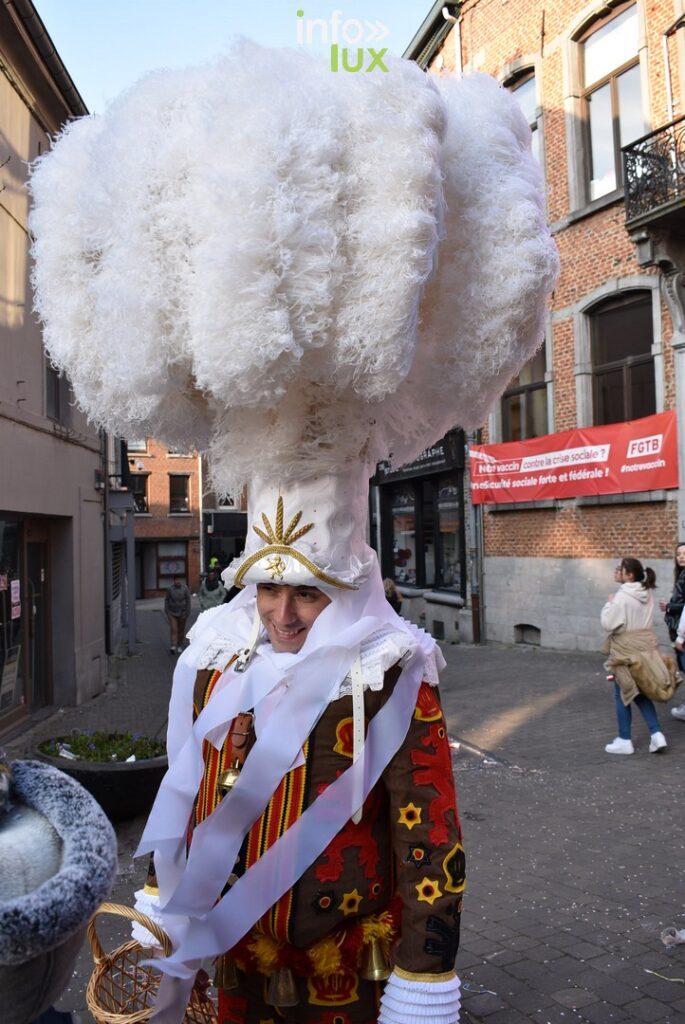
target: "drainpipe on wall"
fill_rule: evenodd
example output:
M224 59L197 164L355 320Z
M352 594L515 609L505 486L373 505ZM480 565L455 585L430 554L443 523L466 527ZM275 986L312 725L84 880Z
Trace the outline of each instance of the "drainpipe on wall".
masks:
M463 74L463 70L461 49L461 32L460 15L453 15L447 6L443 6L441 13L444 20L453 24L455 59L455 73L457 77L461 78Z
M668 114L667 121L670 123L674 118L674 112L672 88L670 60L668 44L669 37L675 33L680 28L685 26L685 13L679 16L663 33L662 40L666 90L667 94L667 106Z
M473 642L477 644L481 643L483 638L481 594L482 568L482 529L481 506L470 503L468 563L468 576L470 583L470 594L472 617L472 626ZM479 431L466 434L466 454L468 459L470 445L479 443ZM469 480L470 478L470 463L469 465Z
M105 643L106 655L113 654L112 648L111 596L112 588L111 547L110 536L110 509L109 496L110 478L109 473L110 467L109 463L108 436L102 429L100 433L101 447L101 459L104 484L103 497L104 578Z

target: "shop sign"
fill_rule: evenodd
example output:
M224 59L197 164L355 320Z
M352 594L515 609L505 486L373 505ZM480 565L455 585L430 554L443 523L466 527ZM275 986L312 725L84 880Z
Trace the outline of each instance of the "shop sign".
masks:
M376 475L373 482L379 484L406 479L440 471L463 468L463 462L460 456L463 449L463 436L461 431L450 431L446 436L419 454L415 460L398 468L393 468L389 462L383 462L378 465Z
M677 425L675 412L670 411L637 420L597 427L579 428L519 442L470 446L471 494L473 503L513 503L605 494L637 492L678 487Z

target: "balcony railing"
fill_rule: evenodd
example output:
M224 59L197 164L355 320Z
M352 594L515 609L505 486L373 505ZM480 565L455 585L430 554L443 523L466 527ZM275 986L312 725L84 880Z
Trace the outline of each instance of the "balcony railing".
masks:
M636 140L623 148L626 221L628 225L678 217L682 217L685 213L681 208L685 206L685 114L670 123Z

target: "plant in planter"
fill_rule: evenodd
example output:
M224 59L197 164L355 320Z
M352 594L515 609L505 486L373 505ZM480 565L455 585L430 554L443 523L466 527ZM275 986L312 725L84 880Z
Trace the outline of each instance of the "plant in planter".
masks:
M38 745L37 756L75 778L96 798L110 819L115 821L130 818L149 810L167 766L164 741L136 734L97 731L93 732L75 732L70 735L46 739Z

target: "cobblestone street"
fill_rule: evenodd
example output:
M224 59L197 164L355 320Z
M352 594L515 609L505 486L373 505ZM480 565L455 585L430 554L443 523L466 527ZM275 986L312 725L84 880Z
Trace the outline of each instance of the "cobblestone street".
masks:
M522 647L444 645L448 666L443 676L442 692L455 758L469 877L458 962L463 988L463 1022L486 1021L490 1024L554 1024L614 1022L676 1024L685 1018L685 946L677 945L670 952L659 939L663 928L685 926L681 794L685 739L685 724L672 720L663 706L659 711L670 748L661 756L647 754L648 737L641 719L634 724L635 756L611 758L602 748L615 734L613 703L599 655L567 654ZM38 738L76 728L130 728L154 734L164 729L172 666L160 600L138 604L140 642L135 657L114 662L117 677L104 695L81 708L62 711L6 745L12 756L28 756ZM139 817L118 827L120 866L113 900L130 905L145 875L145 862L131 859L144 823ZM71 983L58 1005L77 1012L83 1024L90 1021L83 996L93 960L85 946ZM105 950L128 937L124 920L106 918L100 929Z

